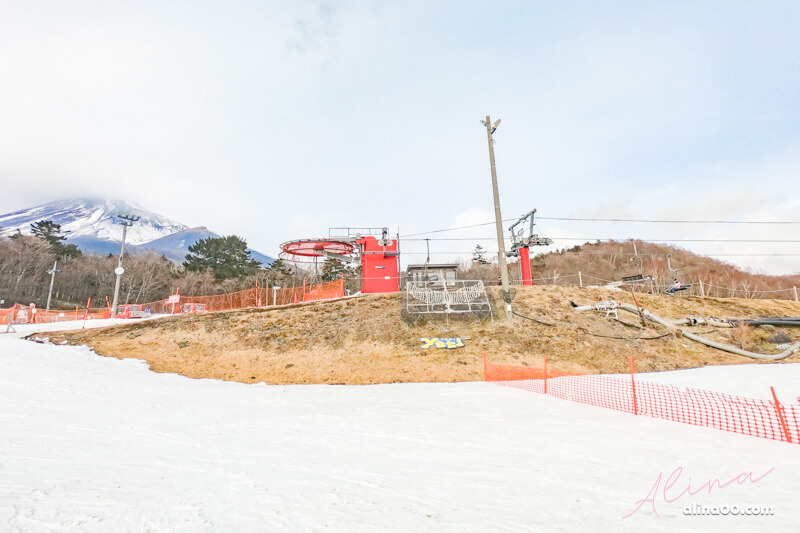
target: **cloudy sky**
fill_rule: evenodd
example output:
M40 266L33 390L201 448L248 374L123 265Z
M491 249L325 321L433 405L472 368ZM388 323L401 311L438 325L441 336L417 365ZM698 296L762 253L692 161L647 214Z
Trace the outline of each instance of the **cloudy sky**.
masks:
M782 273L800 272L800 242L688 242L692 239L800 240L800 224L765 225L623 223L551 220L562 217L800 222L800 1L639 2L299 1L154 1L122 2L2 0L0 4L0 214L59 199L85 196L126 199L190 226L205 225L217 233L242 235L253 248L274 256L281 241L327 235L329 226L388 226L404 235L493 221L486 131L479 121L487 115L502 119L495 146L503 216L509 219L538 208L539 228L564 249L585 239L636 238L668 241L760 271ZM431 235L466 240L430 241L437 258L458 251L467 256L478 242L496 252L491 226ZM424 242L406 240L404 263L424 259Z

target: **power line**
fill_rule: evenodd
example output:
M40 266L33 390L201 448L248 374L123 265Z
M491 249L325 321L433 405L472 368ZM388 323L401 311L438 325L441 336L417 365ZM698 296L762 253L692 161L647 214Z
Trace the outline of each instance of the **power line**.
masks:
M554 217L546 217L540 216L536 219L543 220L568 221L603 222L652 223L673 223L696 224L758 224L765 225L774 224L778 225L789 224L800 224L800 221L736 221L714 220L683 220L639 219L605 218ZM486 223L476 224L451 228L441 229L404 235L400 238L405 238L436 233L493 225L496 222L488 222ZM502 220L506 222L517 220L512 218Z
M654 219L628 219L606 218L588 218L566 217L537 217L538 219L543 220L572 221L614 222L654 223L676 223L699 224L800 224L800 221L736 221L714 220L676 220Z
M466 229L484 226L495 225L494 220L493 222L483 223L471 225L452 228L443 229L435 230L400 236L400 238L405 238L436 233ZM511 221L516 219L504 219L503 222Z
M657 243L662 242L733 242L756 243L798 243L800 240L753 239L668 239L614 238L603 238L553 237L549 237L554 240L581 241L585 241L590 245L589 241L598 241L605 242L616 241L617 243L624 244L631 240L635 240L641 242ZM492 241L496 239L479 237L477 238L440 238L418 239L404 239L407 241L424 241L428 240L439 241Z
M768 257L780 256L793 257L800 256L800 253L729 253L723 254L713 253L708 257L735 257L739 256ZM634 256L634 253L622 254L611 252L573 252L565 251L562 253L572 255L615 255ZM469 251L458 251L436 252L430 252L430 255L470 255L474 253L474 249ZM638 256L666 257L666 253L652 254L639 253ZM428 252L410 252L404 251L402 255L426 255ZM484 251L484 254L497 255L497 252Z

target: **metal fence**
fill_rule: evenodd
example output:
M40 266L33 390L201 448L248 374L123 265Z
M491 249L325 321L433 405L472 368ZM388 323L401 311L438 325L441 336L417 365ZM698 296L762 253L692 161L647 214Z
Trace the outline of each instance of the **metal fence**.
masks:
M423 318L443 317L449 322L451 316L474 317L482 320L488 318L493 319L491 307L483 282L479 280L443 280L439 281L407 282L404 294L404 303L403 318L409 323L414 323Z

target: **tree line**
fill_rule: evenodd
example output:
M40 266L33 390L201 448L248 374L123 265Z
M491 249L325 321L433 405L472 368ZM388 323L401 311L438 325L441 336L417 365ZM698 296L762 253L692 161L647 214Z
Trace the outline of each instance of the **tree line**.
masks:
M4 300L4 308L16 303L25 304L35 303L39 307L46 306L52 273L55 268L51 307L57 309L68 309L85 305L90 297L94 307L105 307L107 299L113 299L117 255L82 252L74 245L64 243L65 237L59 225L46 219L31 225L32 235L16 234L0 238L0 299ZM125 272L121 278L119 303L142 303L163 300L179 286L181 294L189 296L218 294L253 288L257 281L261 287L279 286L283 287L300 286L309 274L308 270L289 265L278 259L265 268L251 257L245 241L241 237L233 236L203 239L191 246L183 264L176 264L160 254L150 251L126 252L122 262Z

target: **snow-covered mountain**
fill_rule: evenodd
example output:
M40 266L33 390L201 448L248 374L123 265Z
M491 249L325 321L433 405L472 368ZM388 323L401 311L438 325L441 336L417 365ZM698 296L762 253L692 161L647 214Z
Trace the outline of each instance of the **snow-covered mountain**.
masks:
M43 220L48 220L61 225L61 229L70 242L83 236L84 243L88 243L87 236L93 240L120 242L123 228L114 217L120 213L126 213L142 217L129 228L126 237L126 243L136 245L142 244L188 229L186 225L176 222L131 203L120 201L89 199L70 199L46 204L0 216L0 226L4 234L16 233L19 229L23 234L31 234L30 224Z
M215 238L221 236L203 227L192 228L153 212L135 204L122 201L90 199L71 199L53 202L0 216L0 235L8 235L16 233L31 234L31 224L43 220L49 220L60 225L69 243L74 244L83 251L117 254L122 236L122 227L115 217L121 212L141 217L127 230L126 245L129 250L153 250L176 262L182 262L190 246L203 238ZM250 249L253 258L265 265L271 264L273 258Z

